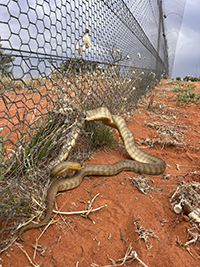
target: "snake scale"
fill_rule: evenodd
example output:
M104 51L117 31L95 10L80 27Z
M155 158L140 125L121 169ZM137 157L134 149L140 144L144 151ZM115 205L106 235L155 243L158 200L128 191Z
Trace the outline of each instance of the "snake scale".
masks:
M154 175L158 175L164 172L166 167L166 163L161 159L155 156L146 153L140 150L135 144L134 136L127 126L125 120L121 117L116 115L112 115L107 108L103 107L87 111L85 121L102 121L104 124L117 129L122 139L127 152L133 160L121 160L111 165L98 164L94 164L82 165L78 163L68 162L68 161L59 163L55 166L51 172L51 176L56 176L61 173L65 170L72 168L77 170L75 174L70 178L65 178L59 179L53 182L49 188L47 193L46 202L47 207L46 214L45 218L38 224L29 224L21 228L19 232L19 237L22 241L26 241L22 236L23 233L29 229L38 228L47 224L50 220L52 214L53 206L55 201L56 195L59 191L63 191L75 188L80 184L84 176L98 175L109 176L115 175L123 171L130 171L142 174Z

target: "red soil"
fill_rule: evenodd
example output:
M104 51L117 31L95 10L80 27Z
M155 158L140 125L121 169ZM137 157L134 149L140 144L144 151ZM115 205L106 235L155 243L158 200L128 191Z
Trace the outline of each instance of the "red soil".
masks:
M149 267L181 267L200 266L200 261L198 251L199 244L192 244L187 248L177 245L177 237L183 243L188 241L187 229L192 227L186 216L175 214L172 210L169 200L180 181L199 181L200 175L200 145L199 141L200 125L200 105L192 104L177 107L176 102L172 101L171 96L176 94L166 89L170 87L162 82L155 88L154 106L157 101L157 109L164 109L162 103L166 104L170 114L165 113L163 117L151 116L147 109L140 107L133 117L129 119L128 126L135 136L136 141L148 138L152 140L158 136L158 131L146 126L144 122L152 123L158 121L172 126L176 125L180 129L184 129L184 135L177 140L185 142L185 146L165 146L162 150L160 145L155 145L151 148L144 146L138 146L144 151L164 159L167 165L164 175L169 174L168 179L161 176L148 176L156 182L151 186L163 189L159 191L152 191L145 195L131 185L128 178L139 176L130 172L124 172L112 177L89 177L83 180L79 187L59 195L56 200L58 208L64 211L84 210L86 201L91 200L91 196L99 195L93 203L94 208L104 205L108 206L88 215L92 220L86 219L78 215L62 216L56 215L54 224L49 227L39 240L40 249L45 253L37 252L35 256L36 266L46 266L50 267L69 266L87 267L94 263L100 266L113 265L107 256L115 260L123 258L129 244L132 243L132 249L137 252L138 257ZM15 242L9 249L0 255L0 266L7 267L31 266L31 262ZM127 157L122 146L118 150L112 149L102 152L95 153L87 163L101 163L110 164ZM37 228L26 232L23 236L29 241L21 244L23 249L33 262L34 252L33 246L41 233ZM144 240L138 240L135 223L136 219L144 229L152 230L158 238L148 237L153 248L147 249ZM131 266L141 266L135 259ZM200 83L196 83L196 90L200 91ZM169 141L170 137L164 136L162 140Z

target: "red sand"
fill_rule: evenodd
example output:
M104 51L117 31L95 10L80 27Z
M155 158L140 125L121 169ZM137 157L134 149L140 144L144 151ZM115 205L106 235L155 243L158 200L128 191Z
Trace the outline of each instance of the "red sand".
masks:
M135 137L136 141L148 138L153 139L159 136L157 130L147 127L143 122L154 122L158 121L169 126L179 125L178 128L185 129L182 140L186 145L182 147L171 146L162 148L159 144L150 149L145 146L138 146L144 151L164 159L167 164L165 174L171 175L165 180L162 175L148 177L155 180L154 186L163 190L158 192L152 191L146 195L141 193L130 184L128 177L137 177L136 173L124 172L112 177L91 177L84 179L79 187L59 195L56 200L58 208L66 211L85 210L85 202L91 200L91 196L99 195L93 203L94 208L105 205L106 207L89 215L95 223L78 215L66 216L64 221L58 214L56 218L56 222L48 228L39 241L40 248L44 250L43 254L38 251L35 257L36 266L60 267L65 266L87 267L94 263L100 266L113 265L107 256L115 260L124 257L127 247L131 242L133 250L137 252L139 258L149 267L184 267L200 266L200 261L198 251L199 244L191 244L188 250L177 245L177 237L183 244L188 240L187 229L192 227L185 217L176 215L172 210L169 200L177 186L179 181L199 181L200 175L200 145L199 141L200 125L200 105L192 104L185 106L178 106L170 99L174 92L166 90L170 87L162 81L155 90L154 101L168 105L168 111L171 107L176 108L171 114L164 114L165 118L151 117L149 111L140 107L134 117L129 120L128 125ZM9 267L33 266L19 246L15 243L5 252L0 255L0 266ZM96 152L87 163L103 163L110 164L127 157L124 148L120 146L119 150L112 149L104 152ZM21 244L23 249L33 261L34 250L32 246L41 232L37 228L26 232L23 236L29 241ZM158 238L149 237L152 247L148 251L143 240L139 241L134 221L137 220L142 227L153 231ZM135 259L131 266L141 266ZM195 89L200 93L200 81ZM196 174L188 175L195 170ZM163 107L158 105L158 109ZM190 149L194 147L199 149Z

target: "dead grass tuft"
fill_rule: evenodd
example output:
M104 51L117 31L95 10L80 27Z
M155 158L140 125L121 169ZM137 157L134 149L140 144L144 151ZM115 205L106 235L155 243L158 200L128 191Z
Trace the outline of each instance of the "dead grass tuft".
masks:
M152 247L151 240L150 242L149 237L151 237L159 239L154 233L152 230L148 230L143 228L139 223L137 219L134 223L134 224L136 227L137 228L136 233L138 233L139 236L137 240L142 241L140 240L144 240L147 250L150 250Z
M136 177L128 178L130 182L133 186L133 187L137 189L142 193L146 195L151 191L154 191L159 192L163 190L160 188L150 186L150 183L153 184L156 182L154 180L147 177L144 177L144 175L139 175Z

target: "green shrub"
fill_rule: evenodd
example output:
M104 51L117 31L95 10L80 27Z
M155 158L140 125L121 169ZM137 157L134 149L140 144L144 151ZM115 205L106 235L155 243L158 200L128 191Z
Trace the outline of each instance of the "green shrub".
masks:
M193 90L195 87L195 85L188 84L187 86L175 86L173 90L174 92L178 92L178 94L176 96L176 98L172 99L178 103L176 104L180 104L188 103L190 102L199 104L200 98L200 94L198 92L194 92Z
M88 137L86 141L89 142L92 149L97 149L103 147L112 147L116 144L116 140L113 135L111 128L105 125L101 122L97 122L91 121L92 122L87 122L85 123L85 127L84 129L87 137Z

